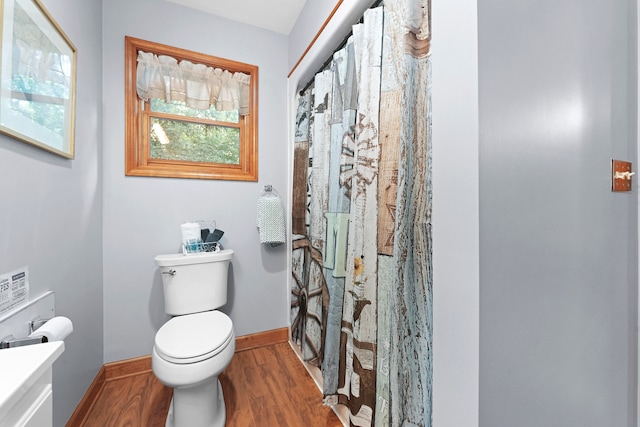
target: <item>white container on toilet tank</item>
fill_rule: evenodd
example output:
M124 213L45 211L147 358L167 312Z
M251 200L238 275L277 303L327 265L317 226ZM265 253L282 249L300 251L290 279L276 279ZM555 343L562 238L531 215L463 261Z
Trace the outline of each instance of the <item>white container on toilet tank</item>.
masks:
M166 313L173 316L212 310L222 307L227 303L227 284L229 263L234 251L227 249L216 252L203 252L198 254L186 256L180 254L160 255L155 258L156 265L160 268L163 280L164 297Z

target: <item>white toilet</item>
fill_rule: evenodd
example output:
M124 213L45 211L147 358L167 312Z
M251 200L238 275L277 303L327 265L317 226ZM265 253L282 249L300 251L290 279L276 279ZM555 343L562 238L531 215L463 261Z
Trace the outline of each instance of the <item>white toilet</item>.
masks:
M232 249L190 255L176 254L156 256L155 261L162 273L165 304L165 312L173 317L159 329L155 337L155 344L152 351L152 369L157 378L165 385L173 388L174 392L165 427L224 427L226 419L225 405L218 376L230 363L235 351L235 338L232 321L228 316L216 309L226 304L228 268L233 254Z

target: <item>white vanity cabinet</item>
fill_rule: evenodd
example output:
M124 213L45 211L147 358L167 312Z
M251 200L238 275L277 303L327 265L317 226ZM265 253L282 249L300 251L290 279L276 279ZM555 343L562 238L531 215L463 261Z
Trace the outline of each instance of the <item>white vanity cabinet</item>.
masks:
M0 427L52 427L52 363L64 352L64 341L53 342L6 349L0 350Z

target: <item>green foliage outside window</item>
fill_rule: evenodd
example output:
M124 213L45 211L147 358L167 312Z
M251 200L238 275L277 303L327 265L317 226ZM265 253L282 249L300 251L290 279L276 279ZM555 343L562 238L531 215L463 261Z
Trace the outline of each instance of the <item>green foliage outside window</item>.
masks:
M198 123L151 117L151 158L167 160L179 160L193 162L236 164L240 164L240 130L236 127ZM238 124L239 116L237 111L217 111L213 108L206 110L199 110L187 107L182 103L166 103L162 100L152 99L151 106L151 111L198 118Z

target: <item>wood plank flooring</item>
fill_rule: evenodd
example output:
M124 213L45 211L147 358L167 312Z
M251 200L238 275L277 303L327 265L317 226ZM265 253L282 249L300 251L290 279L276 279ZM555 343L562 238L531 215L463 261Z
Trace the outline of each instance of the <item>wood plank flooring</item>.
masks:
M323 396L287 342L281 342L236 353L230 365L220 377L223 389L227 414L226 427L340 427L343 425L331 409L320 404ZM74 427L164 427L165 418L173 391L159 382L151 371L106 380L99 396L82 423Z

